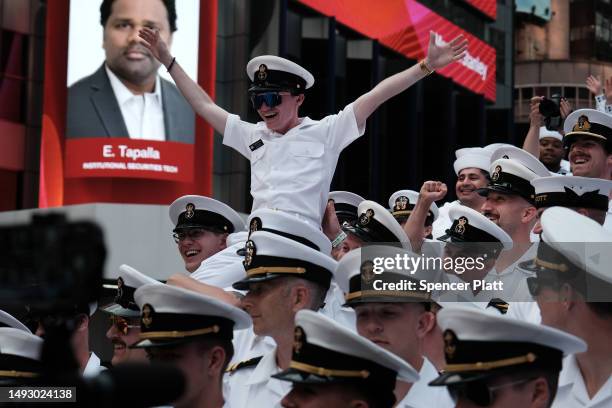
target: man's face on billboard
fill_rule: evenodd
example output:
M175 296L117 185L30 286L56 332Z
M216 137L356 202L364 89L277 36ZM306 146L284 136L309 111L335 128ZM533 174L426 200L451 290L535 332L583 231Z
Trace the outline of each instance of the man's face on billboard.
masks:
M147 84L153 84L157 70L160 64L143 45L139 42L138 35L139 30L144 27L159 30L161 38L170 45L171 35L166 7L161 0L115 0L112 5L110 15L104 28L103 45L106 55L106 62L108 66L122 81L130 89Z

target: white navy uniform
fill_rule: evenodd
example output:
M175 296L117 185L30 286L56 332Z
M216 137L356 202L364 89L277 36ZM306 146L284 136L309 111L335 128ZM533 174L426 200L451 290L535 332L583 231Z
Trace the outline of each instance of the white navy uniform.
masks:
M87 378L91 378L96 376L106 369L103 365L102 367L100 358L93 352L90 352L90 356L87 363L85 368L82 374L83 377Z
M606 408L612 406L612 375L607 381L592 398L589 398L575 355L571 355L564 358L563 365L559 378L557 393L555 400L553 401L552 408Z
M314 226L320 226L329 194L330 185L340 153L347 146L364 133L366 127L358 128L352 104L337 114L328 116L317 122L307 117L301 119L301 123L283 135L268 129L264 121L254 124L243 121L236 115L229 115L224 132L223 144L235 149L251 162L251 193L253 197L253 211L262 208L273 208L295 214L308 221Z
M225 375L223 383L223 388L226 405L231 408L250 407L280 407L280 402L285 395L291 390L291 383L279 380L271 377L274 374L281 372L281 370L276 363L276 347L266 353L256 366L247 367Z
M245 257L238 255L238 251L244 248L248 235L247 231L241 231L229 235L226 241L228 245L226 248L219 252L202 261L201 265L189 276L200 282L222 288L229 288L235 282L245 277L245 271L242 262Z
M454 407L455 405L446 389L439 387L430 387L428 383L438 377L439 373L430 361L424 357L422 366L419 372L419 380L414 382L406 395L396 406L396 408L427 408L434 407L439 408Z

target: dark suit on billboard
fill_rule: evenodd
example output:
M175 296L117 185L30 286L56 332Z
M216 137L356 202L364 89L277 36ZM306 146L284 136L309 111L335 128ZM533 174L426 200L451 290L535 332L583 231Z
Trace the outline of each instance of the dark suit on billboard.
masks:
M68 88L68 96L66 138L92 137L130 137L119 106L103 64L98 70L91 75L80 80ZM160 79L166 141L173 141L187 143L194 143L195 117L194 112L175 86L168 81Z

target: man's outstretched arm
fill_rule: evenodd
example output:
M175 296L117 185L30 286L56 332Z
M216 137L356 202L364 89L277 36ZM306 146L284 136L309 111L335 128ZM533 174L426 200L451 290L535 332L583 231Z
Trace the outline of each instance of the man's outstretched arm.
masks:
M176 61L172 65L173 59L166 44L159 36L159 32L148 28L143 28L139 33L142 43L153 55L158 60L166 67L171 66L169 71L177 86L183 95L197 114L203 118L219 133L224 134L226 123L229 113L217 105L210 97L195 81L190 78Z
M392 97L402 92L427 75L418 63L410 68L385 79L375 86L372 90L361 96L354 103L353 108L357 122L358 128L364 126L367 119L380 105ZM460 35L444 46L438 46L435 42L435 34L430 31L430 39L427 56L424 61L427 68L431 70L441 69L452 62L463 58L467 49L467 41Z

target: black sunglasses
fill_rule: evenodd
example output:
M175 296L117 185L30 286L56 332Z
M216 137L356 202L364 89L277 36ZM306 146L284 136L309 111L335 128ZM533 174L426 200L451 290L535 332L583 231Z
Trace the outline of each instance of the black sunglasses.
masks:
M540 277L530 277L526 279L529 292L532 297L537 297L540 293L543 287L549 287L556 290L561 287L561 282L557 279L547 279Z
M251 94L250 98L254 108L257 110L261 108L264 101L269 108L274 108L282 103L282 96L277 92L265 92L267 93Z
M463 398L468 400L481 407L487 407L493 404L495 400L495 392L500 389L512 386L523 384L531 381L535 378L529 378L493 386L488 384L487 380L481 380L473 381L447 386L450 396L456 404L459 398Z

